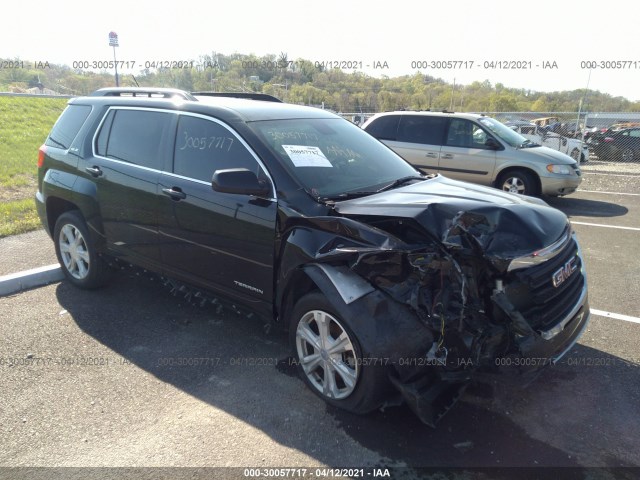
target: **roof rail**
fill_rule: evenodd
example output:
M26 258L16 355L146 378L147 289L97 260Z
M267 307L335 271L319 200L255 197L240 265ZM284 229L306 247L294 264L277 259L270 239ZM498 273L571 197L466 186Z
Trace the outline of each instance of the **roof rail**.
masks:
M222 97L227 97L247 99L282 103L281 100L271 95L261 93L245 92L215 92L201 91L199 92L192 92L192 95L199 96Z
M197 100L194 96L184 90L169 88L130 87L109 87L97 90L90 94L90 96L111 96L134 97L165 98L179 98L193 101Z

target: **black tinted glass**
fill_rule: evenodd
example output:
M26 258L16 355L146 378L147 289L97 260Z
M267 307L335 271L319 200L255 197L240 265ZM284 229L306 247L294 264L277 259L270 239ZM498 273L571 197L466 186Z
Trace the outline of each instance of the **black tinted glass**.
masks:
M234 168L246 168L259 175L259 165L251 154L234 134L218 123L198 117L182 115L179 120L175 149L174 164L174 173L183 176L203 181L210 182L215 170Z
M364 129L371 135L378 139L385 140L395 140L398 127L399 115L386 115L374 120Z
M111 110L108 114L101 127L98 135L96 141L96 154L102 156L106 156L107 143L111 129L111 127L115 113L115 110Z
M416 115L404 115L400 121L397 138L398 141L433 145L441 145L447 118Z
M69 105L62 114L54 126L49 136L45 142L45 145L59 148L68 149L86 120L91 111L91 107L84 105Z
M163 156L161 148L165 136L169 134L171 122L171 114L167 113L138 110L116 110L109 134L105 153L106 157L124 161L154 169L162 169L162 162ZM103 141L101 132L98 138L98 145ZM109 127L108 123L104 123L103 130Z

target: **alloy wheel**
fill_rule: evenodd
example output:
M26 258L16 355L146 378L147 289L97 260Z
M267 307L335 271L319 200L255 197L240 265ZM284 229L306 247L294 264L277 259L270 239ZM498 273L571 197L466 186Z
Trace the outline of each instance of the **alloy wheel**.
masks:
M343 399L351 395L356 387L360 372L357 353L347 331L333 315L321 310L313 310L304 314L298 323L296 331L296 347L298 356L303 372L310 383L324 396L331 399Z
M65 267L71 276L79 280L86 278L89 272L90 260L89 254L86 242L79 229L71 224L67 224L62 227L59 237L59 244L61 256Z

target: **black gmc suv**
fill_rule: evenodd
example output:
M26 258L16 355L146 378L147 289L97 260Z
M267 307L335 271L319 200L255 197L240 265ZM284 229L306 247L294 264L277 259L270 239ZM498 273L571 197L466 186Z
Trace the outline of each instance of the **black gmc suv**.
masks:
M333 405L361 414L404 399L425 423L433 426L475 377L506 373L530 376L558 360L576 341L589 321L586 278L580 250L566 216L540 200L452 180L439 175L424 175L360 128L335 115L319 109L281 103L258 95L236 98L163 89L102 89L87 97L72 99L39 152L37 210L52 239L67 280L82 288L95 288L107 282L111 259L120 259L257 312L267 323L287 328L301 376L312 391Z

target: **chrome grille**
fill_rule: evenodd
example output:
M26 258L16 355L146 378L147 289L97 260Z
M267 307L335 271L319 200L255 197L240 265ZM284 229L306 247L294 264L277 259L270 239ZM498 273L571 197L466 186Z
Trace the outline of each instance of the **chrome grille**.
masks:
M514 305L534 329L540 331L552 328L566 317L580 299L585 283L582 261L577 244L573 236L559 254L544 263L516 271L511 273L505 285L506 294ZM575 259L575 270L556 287L553 281L554 274L565 267L573 259Z

